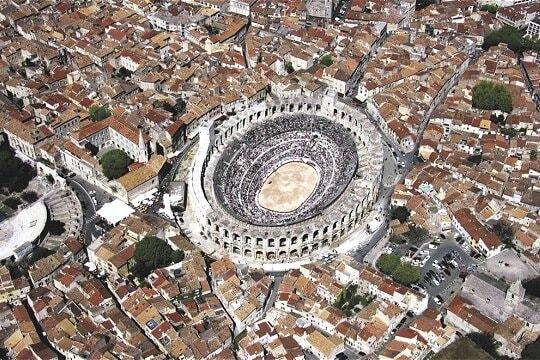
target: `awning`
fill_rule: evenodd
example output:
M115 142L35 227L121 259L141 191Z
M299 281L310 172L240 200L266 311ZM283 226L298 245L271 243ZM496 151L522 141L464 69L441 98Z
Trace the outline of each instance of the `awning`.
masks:
M113 201L105 204L97 211L98 215L111 225L117 225L121 221L131 215L135 210L131 207L120 200L117 199Z

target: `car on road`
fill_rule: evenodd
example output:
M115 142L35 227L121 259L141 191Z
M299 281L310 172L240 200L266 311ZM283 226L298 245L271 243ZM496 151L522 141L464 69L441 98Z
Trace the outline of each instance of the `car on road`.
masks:
M434 301L437 305L441 305L443 302L443 300L441 296L439 295L438 295L434 297Z

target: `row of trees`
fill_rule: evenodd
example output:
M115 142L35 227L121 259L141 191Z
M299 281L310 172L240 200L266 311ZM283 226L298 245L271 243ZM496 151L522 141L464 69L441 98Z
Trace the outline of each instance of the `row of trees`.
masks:
M382 254L377 261L377 266L380 271L392 277L393 280L401 284L405 285L409 285L418 282L420 278L420 272L419 268L410 264L406 262L402 262L399 255L391 254Z

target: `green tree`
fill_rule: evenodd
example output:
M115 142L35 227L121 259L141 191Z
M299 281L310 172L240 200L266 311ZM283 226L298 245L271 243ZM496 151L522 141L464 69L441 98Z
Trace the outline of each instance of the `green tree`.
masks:
M430 24L426 24L425 28L425 32L431 36L435 35L434 34L434 29L432 25Z
M16 157L14 152L9 148L0 151L0 168L2 173L0 177L0 188L6 188L9 193L22 191L27 187L29 182L35 175L35 171L32 166L22 161L20 158Z
M496 349L496 344L492 334L482 333L477 332L475 333L470 333L466 336L476 344L476 345L495 358L499 358L500 357Z
M120 67L117 74L118 76L119 77L123 79L130 78L132 74L132 72L124 67Z
M523 283L523 286L528 294L534 296L538 298L540 298L540 276L535 278L528 280Z
M289 74L295 71L295 70L291 62L287 62L285 65L285 69Z
M481 154L477 154L475 155L471 155L466 159L473 164L478 165L482 162L482 156Z
M17 197L11 196L13 197L6 198L3 202L3 204L14 210L18 208L18 206L22 203L20 199Z
M407 221L410 215L410 212L408 208L404 206L392 206L391 208L390 215L392 220L397 219L402 223L408 222Z
M105 153L101 158L101 163L104 175L110 180L112 179L116 179L128 172L128 167L131 162L131 160L124 151L118 149L114 149Z
M402 244L406 242L406 240L403 236L395 234L392 234L389 240L392 243L398 244Z
M173 251L170 245L166 241L154 236L148 236L139 241L135 246L134 256L135 264L131 270L139 279L144 279L155 269L167 266L174 262L178 262L182 260L184 255L182 251Z
M38 200L39 197L35 191L27 191L23 193L22 192L21 198L28 203L32 203Z
M92 121L100 121L105 119L109 117L111 114L110 110L106 106L92 105L89 109L89 114Z
M175 251L174 251L171 257L171 259L173 263L177 263L183 261L183 260L185 256L184 252L181 250L177 250Z
M319 61L321 64L327 67L332 65L333 63L332 57L328 54L327 54L323 56L322 56Z
M399 283L407 286L414 283L418 282L421 276L419 268L410 264L411 263L401 262L401 264L395 268L391 275L392 275L393 280Z
M429 232L425 229L420 226L414 225L414 224L409 226L409 231L403 234L409 240L409 242L415 245L419 245L423 243L429 239Z
M506 25L498 29L493 31L486 35L482 47L486 50L492 46L496 46L502 43L507 44L509 49L517 53L529 50L540 51L540 42L529 39L523 37L519 30L511 26Z
M512 110L512 98L510 93L504 85L485 80L481 80L478 84L474 86L472 93L472 101L475 108L487 110L500 110L509 114Z
M378 269L384 273L389 275L392 274L401 263L400 256L393 254L382 254L377 261L376 265L377 265Z
M161 100L157 100L152 104L156 108L161 108L171 113L172 113L173 117L176 117L184 113L186 106L186 104L184 100L180 97L178 99L177 97L175 104L173 105L167 101Z
M492 229L495 234L497 235L501 242L506 243L504 244L510 245L514 239L514 233L515 235L514 229L513 229L511 224L506 221L503 220L499 220L494 224Z
M481 10L484 11L490 12L492 14L496 14L497 10L498 10L498 6L495 4L486 4L481 7Z
M540 337L538 337L535 341L527 345L526 345L521 354L521 359L524 360L534 360L538 359L538 354L540 354Z

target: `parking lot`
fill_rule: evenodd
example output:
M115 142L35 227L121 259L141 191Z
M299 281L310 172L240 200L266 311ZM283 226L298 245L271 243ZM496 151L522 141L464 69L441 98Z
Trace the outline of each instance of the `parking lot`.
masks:
M448 236L434 238L432 241L423 244L419 248L406 244L391 244L384 249L386 253L394 253L403 256L405 260L420 268L421 274L420 281L412 286L415 289L430 296L429 305L435 307L439 307L461 284L460 273L475 271L477 262L470 254L470 249L468 245L458 238L458 242L452 233Z

